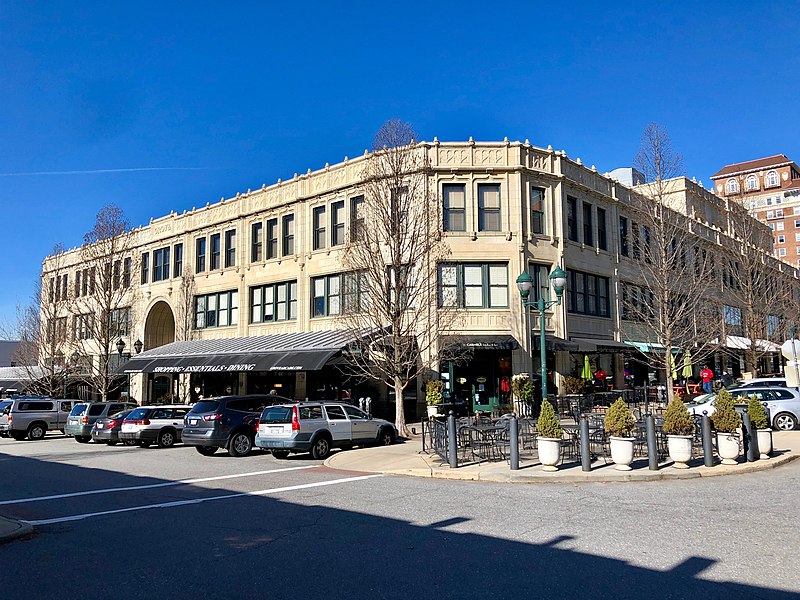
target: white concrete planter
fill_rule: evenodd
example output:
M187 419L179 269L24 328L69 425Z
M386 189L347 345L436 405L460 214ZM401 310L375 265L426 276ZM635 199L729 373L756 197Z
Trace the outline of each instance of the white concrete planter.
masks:
M436 405L428 405L427 408L427 413L428 417L435 417L438 413L438 406Z
M635 438L627 438L610 436L610 447L612 459L615 464L615 469L623 471L631 470L630 464L633 460L634 446Z
M692 444L693 436L667 435L669 457L674 461L673 467L680 469L689 469L688 462L692 457Z
M557 465L560 459L561 439L557 438L547 438L539 437L537 441L538 443L538 453L539 459L543 466L543 471L558 471Z
M770 458L770 454L773 448L772 429L757 429L757 442L760 455L759 459L765 460Z
M740 440L737 433L726 433L718 432L717 435L718 451L722 464L731 465L736 465L740 450Z

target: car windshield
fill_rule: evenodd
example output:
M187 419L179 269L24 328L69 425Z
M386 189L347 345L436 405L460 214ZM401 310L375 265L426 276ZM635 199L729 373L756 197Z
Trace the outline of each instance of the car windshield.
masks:
M9 412L10 406L11 408L12 402L10 401L3 401L5 402L0 402L0 412L5 413Z
M190 413L212 413L216 412L219 407L219 401L203 400L197 402L191 410Z
M279 406L273 406L265 409L262 414L260 420L261 423L271 423L275 424L282 423L290 423L292 419L292 411L291 407Z
M125 419L132 420L137 420L144 419L148 415L149 409L145 408L139 408L132 411Z
M707 395L700 396L695 399L694 402L699 405L708 403L714 400L716 396L716 394L705 394Z
M88 406L87 404L76 404L70 412L70 416L80 416L85 414Z
M120 420L118 419L123 419L129 415L129 414L134 411L132 409L128 409L128 410L121 411L114 414L109 417L109 419Z

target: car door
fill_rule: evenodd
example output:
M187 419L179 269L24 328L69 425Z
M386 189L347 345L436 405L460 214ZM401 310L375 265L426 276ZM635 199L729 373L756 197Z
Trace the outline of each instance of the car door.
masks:
M324 405L331 435L334 442L348 442L353 439L352 432L351 423L341 406L337 405Z
M373 420L365 413L356 407L348 405L343 405L344 410L350 419L352 430L352 437L354 441L364 441L377 439L377 433L378 427L377 423Z

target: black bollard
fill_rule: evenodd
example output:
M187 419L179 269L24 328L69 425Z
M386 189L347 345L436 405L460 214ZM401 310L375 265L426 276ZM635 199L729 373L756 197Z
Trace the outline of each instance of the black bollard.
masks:
M429 417L424 417L421 419L422 435L422 452L426 452L426 422L428 418Z
M591 471L591 459L589 443L589 426L588 419L585 415L580 418L580 435L581 457L581 461L582 471L587 472Z
M448 452L449 466L452 468L457 468L458 466L457 443L456 428L456 422L454 412L450 410L447 422L448 442Z
M654 417L651 413L646 416L646 430L647 438L648 458L649 470L658 470L658 460L655 425Z
M518 424L518 420L515 414L510 420L509 425L510 447L510 470L519 470L519 445Z
M704 459L704 464L706 467L710 467L714 466L713 444L710 419L708 415L707 411L703 411L701 430L702 436Z
M759 454L757 442L757 437L753 428L748 409L744 408L742 416L742 421L743 425L742 430L745 454L748 462L753 462L759 459Z

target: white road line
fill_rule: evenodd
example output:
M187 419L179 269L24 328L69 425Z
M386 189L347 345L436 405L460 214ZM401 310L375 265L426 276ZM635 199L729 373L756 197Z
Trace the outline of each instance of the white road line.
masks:
M99 489L45 496L0 501L0 505L12 505L67 498L92 495L131 491L200 483L207 482L285 472L290 471L315 468L320 465L309 465L305 466L290 467L261 471L210 477L173 481L135 486Z
M99 516L103 516L128 512L160 508L170 508L214 501L253 496L264 496L282 492L334 485L364 480L384 476L380 474L368 475L290 486L250 492L235 493L211 497L144 505L119 509L37 520L24 521L33 526L77 521Z

